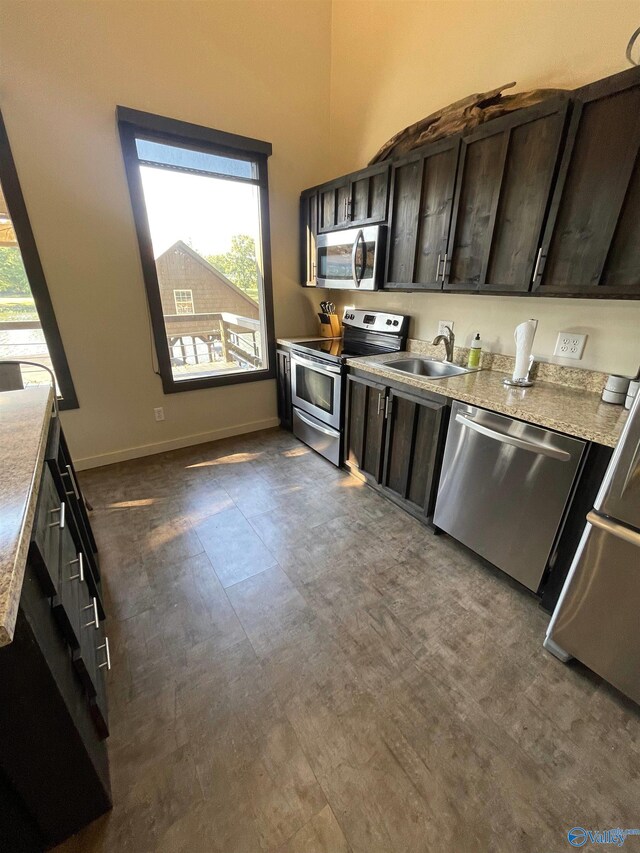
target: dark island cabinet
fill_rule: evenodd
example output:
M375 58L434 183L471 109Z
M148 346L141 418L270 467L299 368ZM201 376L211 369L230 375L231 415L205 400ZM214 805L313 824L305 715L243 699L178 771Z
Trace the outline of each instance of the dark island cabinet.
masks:
M460 138L452 137L433 144L393 166L391 183L390 224L388 240L386 289L410 289L442 290L444 267L451 220Z
M291 360L289 350L279 346L276 353L277 365L276 375L277 387L277 400L278 414L282 428L292 430L293 423L292 418L291 377Z
M569 294L608 297L640 296L640 69L634 68L578 90L558 179L542 243L534 287L539 295Z
M345 466L423 521L432 518L440 470L449 409L447 401L437 396L408 393L360 376L349 375L347 387L347 414Z

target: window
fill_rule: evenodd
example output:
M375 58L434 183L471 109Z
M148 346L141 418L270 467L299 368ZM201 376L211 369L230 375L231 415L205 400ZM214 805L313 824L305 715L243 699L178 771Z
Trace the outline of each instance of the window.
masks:
M193 295L192 290L173 290L176 314L194 314Z
M271 378L275 375L275 359L269 237L267 162L271 144L120 107L117 116L139 245L160 376L165 393Z
M0 114L0 361L28 361L43 365L54 373L60 409L78 408L77 399L27 212L4 123ZM51 373L35 365L0 365L0 390L51 383Z

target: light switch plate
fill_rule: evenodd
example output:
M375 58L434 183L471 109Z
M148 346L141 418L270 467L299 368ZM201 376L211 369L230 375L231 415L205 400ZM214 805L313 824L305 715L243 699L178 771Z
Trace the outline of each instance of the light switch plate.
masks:
M568 332L559 332L554 352L554 355L564 358L580 360L582 357L588 335Z
M446 326L449 326L453 331L454 325L454 321L448 320L438 320L438 335L443 334L447 334Z

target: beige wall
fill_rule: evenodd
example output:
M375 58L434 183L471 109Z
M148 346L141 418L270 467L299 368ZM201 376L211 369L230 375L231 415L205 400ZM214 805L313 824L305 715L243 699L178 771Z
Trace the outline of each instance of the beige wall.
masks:
M574 87L629 67L623 54L628 40L640 21L638 0L507 0L475 0L471 2L427 0L334 0L332 15L331 118L330 159L319 180L360 168L396 132L440 107L469 94L515 80L521 90L540 87ZM570 330L589 333L583 361L567 363L610 371L635 372L640 362L640 302L528 299L432 294L386 296L381 294L346 296L346 303L402 310L414 316L411 334L425 339L435 335L438 319L453 319L460 340L467 340L476 328L493 351L513 352L512 330L517 323L531 316L540 320L535 350L542 358L551 359L557 331Z
M271 381L164 396L152 369L145 297L130 204L115 121L116 103L273 142L269 167L274 290L277 333L294 335L314 326L307 295L298 285L298 197L300 189L313 183L324 166L328 133L331 13L329 0L244 0L240 2L64 2L18 2L3 0L0 50L2 57L1 106L81 407L62 416L74 457L85 464L98 464L276 422L275 382ZM156 424L152 413L155 406L165 407L166 421Z

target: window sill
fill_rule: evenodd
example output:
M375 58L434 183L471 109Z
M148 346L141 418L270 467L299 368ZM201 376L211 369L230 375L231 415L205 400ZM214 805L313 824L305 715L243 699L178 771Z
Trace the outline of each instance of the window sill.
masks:
M275 366L270 368L250 372L234 373L229 375L211 376L187 380L177 381L170 377L161 376L164 394L168 394L199 390L224 386L275 379L276 375Z

